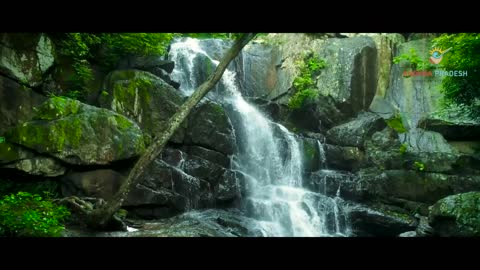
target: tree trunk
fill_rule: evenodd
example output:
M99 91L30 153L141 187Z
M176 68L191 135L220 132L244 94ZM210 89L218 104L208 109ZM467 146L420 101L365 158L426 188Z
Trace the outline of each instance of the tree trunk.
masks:
M130 172L128 177L121 186L115 196L102 207L94 210L87 216L87 223L89 227L96 228L105 228L112 219L113 215L118 211L127 197L131 189L136 185L145 169L162 151L167 142L197 104L215 85L221 78L228 65L239 53L242 49L255 35L254 33L246 33L242 35L226 53L215 70L204 83L200 85L188 99L170 119L164 131L156 136L157 139L149 146Z

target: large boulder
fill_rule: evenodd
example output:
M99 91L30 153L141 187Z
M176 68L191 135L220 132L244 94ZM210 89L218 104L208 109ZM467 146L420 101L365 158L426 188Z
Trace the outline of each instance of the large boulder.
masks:
M162 218L171 216L188 210L211 207L215 205L219 206L228 204L240 197L240 188L237 182L237 176L235 172L226 169L208 161L195 156L191 156L177 149L166 148L160 157L154 160L145 170L138 185L134 188L124 205L133 215L144 218Z
M300 129L316 132L325 132L339 123L346 122L344 121L350 117L338 108L336 107L334 98L330 96L324 96L320 95L312 100L306 100L300 108L292 111L287 120L292 125Z
M101 198L108 201L115 195L121 185L127 178L123 175L110 169L100 169L96 170L83 172L71 172L62 177L62 185L61 187L63 196L83 196Z
M104 85L105 91L99 98L99 103L101 107L112 110L129 118L137 123L144 132L148 143L152 141L153 137L163 131L168 121L173 114L177 112L179 107L184 102L177 90L158 77L148 72L136 70L116 70L107 75ZM184 139L185 127L184 123L174 134L170 140L176 143L182 143Z
M416 225L417 223L415 219L404 212L396 209L390 209L385 207L379 206L355 205L348 210L353 234L357 236L366 236L395 237L402 233L415 230Z
M230 158L224 154L221 153L216 151L199 146L194 146L196 145L188 146L189 145L181 147L183 150L190 155L196 156L201 158L219 165L225 168L229 168L230 166Z
M4 142L0 143L0 164L5 164L14 162L19 160L28 159L35 157L35 154L31 151L23 147L7 142Z
M454 152L430 151L419 151L407 141L401 144L397 134L392 128L388 127L379 132L377 132L370 138L365 141L365 150L367 158L372 164L381 169L406 169L404 170L420 169L425 172L450 173L463 173L474 174L478 173L480 166L480 159L473 156ZM424 135L428 138L428 133Z
M128 210L129 215L136 217L149 219L158 218L167 218L186 211L188 207L187 199L185 197L166 189L155 190L141 184L137 184L129 193L127 198L122 205Z
M399 199L429 204L433 204L438 200L449 195L477 190L480 189L480 175L458 175L435 173L426 173L421 171L407 170L388 170L380 171L373 169L360 171L357 175L357 194L365 199L382 199L392 201Z
M5 142L4 142L0 144L0 168L9 168L21 171L28 174L42 176L53 177L65 174L66 169L59 161L53 158L39 155L21 146Z
M263 98L254 97L248 98L247 96L246 100L250 103L256 105L254 106L265 115L271 119L276 122L282 122L287 120L290 113L290 110L287 105L282 104L277 102L268 100Z
M401 144L396 131L389 127L387 127L381 131L377 131L369 138L364 142L364 147L367 160L371 163L375 165L380 168L400 168L404 157L401 150L402 144Z
M189 210L196 209L213 207L215 205L220 206L224 204L227 205L240 197L240 188L237 179L237 173L226 169L217 164L193 155L188 154L180 150L167 147L162 154L146 167L140 178L139 183L124 205L137 216L145 218L161 218L166 217Z
M121 59L117 65L117 69L135 69L149 72L160 78L170 85L177 89L179 88L180 84L174 81L170 78L170 74L173 70L175 66L175 62L170 60L164 60L161 56L147 55L141 55L143 56L135 55L131 55Z
M31 87L36 87L41 84L45 74L54 63L54 54L52 42L46 35L37 33L2 33L0 36L0 74L8 77L21 84Z
M195 209L212 206L213 202L212 188L209 182L194 176L188 174L181 170L187 157L185 153L176 149L166 148L163 152L160 157L156 158L145 170L141 177L141 184L153 190L161 190L165 189L173 192L183 197L187 208Z
M277 84L283 84L285 90L289 88L288 81L285 75L281 75L286 72L278 68L282 65L282 56L277 47L267 44L249 43L242 51L241 58L242 56L242 71L245 75L248 74L248 80L243 81L244 86L243 93L245 96L266 97L273 91L278 88ZM289 82L291 85L292 81Z
M35 92L29 88L21 85L14 81L4 76L0 76L0 112L2 117L0 117L0 135L4 134L6 130L30 119L34 114L34 108L44 102L47 98Z
M326 135L328 143L344 146L351 146L356 147L363 148L364 142L370 136L375 132L382 130L386 127L386 121L375 113L366 112L360 114L353 120L344 124L334 127L327 131Z
M202 159L195 156L189 156L183 164L182 168L184 172L190 175L207 181L212 188L212 193L217 203L227 203L232 202L241 197L240 193L241 193L238 177L236 172L229 170L207 160Z
M419 126L423 127L424 129L437 132L443 135L444 138L448 140L474 140L480 138L480 122L462 122L458 121L441 119L429 118L422 118L419 122Z
M2 168L10 168L15 169L21 171L30 175L35 175L49 177L54 177L62 175L65 173L66 169L62 164L55 159L48 157L41 156L37 156L32 158L18 160L12 163L8 164L2 166Z
M421 128L415 128L410 130L406 133L400 135L401 140L405 142L408 147L407 150L411 152L434 152L453 153L457 152L455 150L440 133L432 131L425 130Z
M241 58L241 67L240 77L242 88L245 96L263 97L268 99L277 101L285 105L288 101L288 95L285 95L291 88L293 82L299 71L297 61L302 58L305 51L317 51L325 41L325 37L318 37L310 34L300 33L272 33L266 36L260 37L246 46L242 51Z
M357 112L368 109L372 101L376 91L378 75L377 72L377 50L374 42L372 38L363 36L344 39L339 39L335 38L327 40L322 46L318 52L320 57L325 59L327 66L321 73L318 78L318 82L317 86L321 94L325 96L330 96L334 98L336 106L344 113L350 116L354 116Z
M7 132L6 137L8 141L33 149L38 152L48 154L70 164L86 165L103 164L108 164L114 161L126 159L140 155L145 147L142 133L138 126L123 116L108 110L95 107L68 98L52 97L40 106L33 120L19 125Z
M185 144L193 144L217 151L226 155L231 155L234 153L236 142L232 124L225 111L219 104L209 101L208 101L199 105L192 111L188 117L188 127L186 133Z
M328 144L324 144L325 154L326 156L327 168L332 169L344 170L349 171L356 171L363 167L367 166L365 155L363 151L356 147L347 147L339 146Z
M320 170L309 174L304 180L303 185L308 189L314 192L317 192L325 195L331 197L339 196L344 199L352 200L356 200L355 183L356 179L355 175L349 172L344 171L326 170Z
M434 228L435 234L439 236L468 237L480 237L480 192L477 191L454 195L441 199L432 206L429 217L429 223Z

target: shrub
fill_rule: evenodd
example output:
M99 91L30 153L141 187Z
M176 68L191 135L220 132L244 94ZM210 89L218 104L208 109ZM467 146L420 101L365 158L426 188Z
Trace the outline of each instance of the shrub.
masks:
M310 53L303 60L298 63L300 67L300 72L298 76L294 79L293 84L295 91L294 95L289 99L288 107L291 109L299 109L303 105L306 100L310 100L315 98L318 96L318 92L315 90L316 86L314 78L319 72L322 69L326 67L326 63L324 60L317 57L312 53Z
M386 120L387 125L393 129L397 132L401 134L402 133L404 133L408 131L404 125L403 124L402 118L400 114L401 113L396 113L394 117L390 119Z
M59 236L64 229L62 222L70 215L68 209L63 206L56 205L49 197L43 198L39 195L26 192L20 192L4 196L0 203L0 234L8 236L35 237Z

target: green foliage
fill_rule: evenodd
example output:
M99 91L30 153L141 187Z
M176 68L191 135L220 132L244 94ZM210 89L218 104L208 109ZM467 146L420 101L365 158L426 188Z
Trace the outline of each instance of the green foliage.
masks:
M450 52L446 53L439 65L446 70L458 70L467 71L468 76L460 77L451 77L447 76L443 78L442 85L442 91L446 100L446 104L451 103L468 105L470 115L474 117L480 117L480 74L479 70L480 64L480 33L456 33L454 34L443 34L433 40L434 47L438 47L443 49L452 48Z
M107 97L109 94L106 90L102 90L101 93L101 94L103 97Z
M309 57L308 57L306 61L307 70L311 71L310 72L310 73L314 73L326 67L326 63L324 59L320 59L313 56L313 55Z
M386 120L387 125L393 129L397 132L401 134L407 132L407 130L403 124L401 115L397 113L393 118Z
M50 35L56 44L57 50L61 57L65 57L73 61L72 67L76 73L67 80L74 91L70 91L69 97L80 100L85 99L85 93L88 92L87 86L94 78L91 64L95 62L101 65L108 70L113 69L121 57L129 55L163 55L167 52L167 48L174 35L173 33L64 33L60 34L56 33L51 33Z
M425 164L419 161L415 161L413 166L414 166L415 169L419 171L424 171L425 169Z
M11 236L36 237L59 236L64 229L63 223L70 214L67 208L54 204L50 198L44 198L37 194L31 194L27 192L20 192L4 196L0 203L0 231L2 235Z
M83 92L79 90L70 90L72 91L68 91L63 95L62 96L77 100L81 100L80 101L84 100L85 97L84 92Z
M407 65L414 71L419 70L423 71L427 70L429 71L434 69L435 65L431 64L428 60L428 55L426 56L421 57L419 56L414 48L410 48L409 52L405 53L393 58L393 63L398 64L399 64L403 63Z
M314 78L320 71L322 69L326 67L326 63L325 60L317 58L313 53L309 53L303 60L298 62L300 68L300 72L298 76L294 79L293 84L295 91L294 95L289 99L288 107L293 110L301 108L306 100L312 100L318 96L318 91L315 90L316 87Z
M34 194L42 194L47 193L52 198L57 198L61 197L60 185L57 181L49 180L41 181L35 180L37 181L24 181L17 179L13 180L9 179L0 179L0 198L8 194L12 193L16 193L22 191Z
M304 89L304 90L296 92L290 99L288 105L289 109L297 109L301 108L305 101L308 100L312 100L318 96L318 92L312 89Z
M406 153L407 149L407 145L408 144L404 143L400 146L399 151L402 155Z

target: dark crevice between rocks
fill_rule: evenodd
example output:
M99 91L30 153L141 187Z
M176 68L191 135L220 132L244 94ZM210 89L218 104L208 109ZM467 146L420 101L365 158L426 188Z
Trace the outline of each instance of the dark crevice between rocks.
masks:
M38 92L33 89L35 88L33 88L28 84L19 80L15 77L14 76L10 76L9 74L2 72L1 68L0 70L0 76L4 77L13 81L20 85L28 88L35 91L36 92L41 94L41 92Z
M78 165L68 164L60 160L57 160L63 165L67 168L67 172L65 174L72 171L78 172L82 172L98 170L103 169L111 169L118 172L124 176L128 176L129 171L134 167L139 157L137 156L138 157L133 157L128 159L115 161L105 165Z
M50 197L56 198L61 197L61 176L53 177L47 177L39 175L30 175L21 171L15 169L9 168L0 168L0 199L5 195L16 193L20 191L39 194L42 196L44 191L50 193Z

